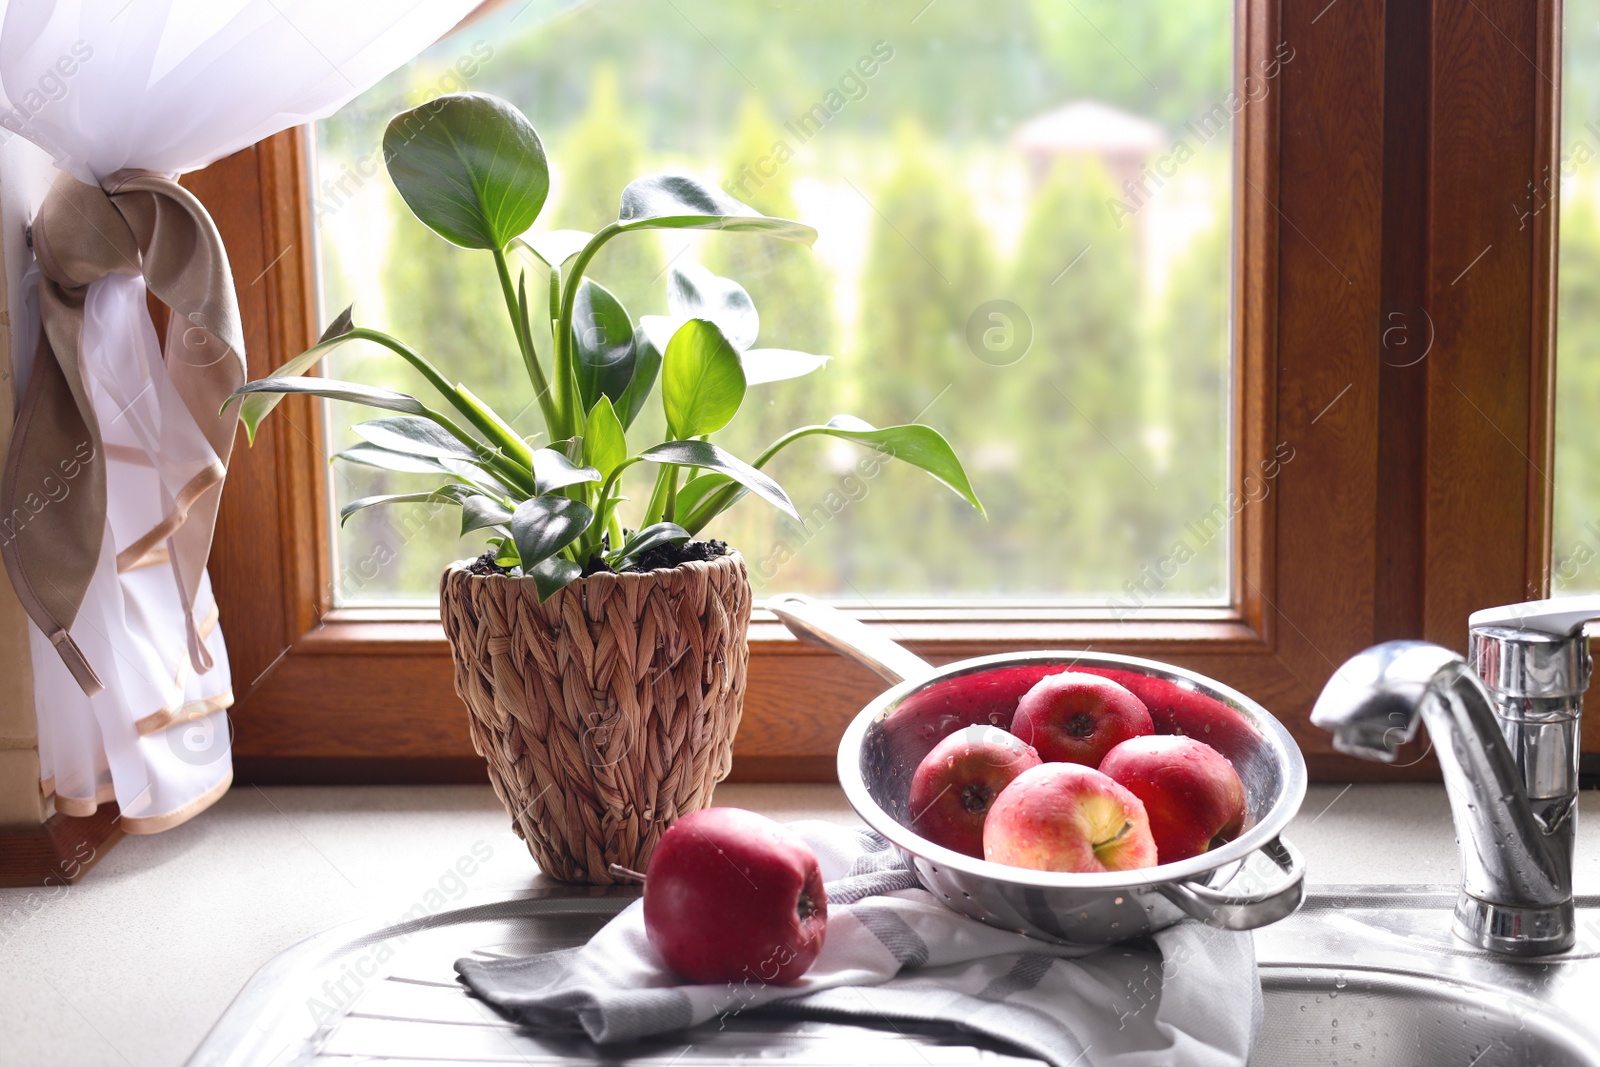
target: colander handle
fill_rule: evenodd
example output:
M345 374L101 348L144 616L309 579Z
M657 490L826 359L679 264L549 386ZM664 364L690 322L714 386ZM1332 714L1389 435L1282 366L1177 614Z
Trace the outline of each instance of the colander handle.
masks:
M1169 883L1159 887L1160 892L1190 916L1214 927L1237 931L1252 930L1284 919L1296 911L1304 900L1305 863L1302 856L1290 843L1279 837L1259 849L1279 870L1281 878L1265 883L1252 867L1253 854L1247 858L1232 878L1222 886L1214 888L1192 880Z
M801 594L776 594L764 604L796 637L827 648L856 661L890 683L923 679L932 675L936 668L913 653L847 614Z

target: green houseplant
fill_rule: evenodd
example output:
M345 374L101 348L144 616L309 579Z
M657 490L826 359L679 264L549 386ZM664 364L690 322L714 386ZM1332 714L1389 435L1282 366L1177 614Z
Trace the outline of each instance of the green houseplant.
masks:
M526 434L423 355L385 332L355 325L348 308L313 347L233 395L250 438L283 395L304 393L386 411L355 429L361 440L334 459L439 478L432 489L353 500L340 517L383 503L436 501L460 506L463 535L481 530L490 551L444 571L440 610L455 656L457 690L469 706L474 745L488 759L491 780L544 871L558 878L609 883L611 863L642 869L659 835L676 817L709 803L711 787L726 774L743 696L751 588L740 556L689 544L711 521L748 493L798 518L786 492L761 469L785 447L814 435L849 440L918 466L982 510L957 456L937 431L917 424L878 428L850 415L789 431L747 463L709 439L734 418L748 389L808 374L825 365L826 357L754 345L760 320L741 286L692 264L673 267L668 283L670 316L633 319L615 295L585 273L597 252L610 241L651 229L724 230L810 245L817 233L799 222L769 217L688 176L658 175L637 179L622 191L618 219L593 234L567 230L530 234L550 190L544 147L526 117L504 100L481 94L451 94L394 117L382 139L386 164L398 192L419 220L453 245L490 252L543 426ZM380 344L414 368L432 391L427 398L307 374L330 353L356 340ZM636 418L658 390L669 438L642 446L627 438ZM628 502L623 485L653 467L649 494ZM531 294L517 257L548 276Z

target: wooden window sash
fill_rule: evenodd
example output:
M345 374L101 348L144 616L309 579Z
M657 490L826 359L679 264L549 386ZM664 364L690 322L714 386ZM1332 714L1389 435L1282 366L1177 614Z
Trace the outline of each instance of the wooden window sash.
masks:
M934 662L1021 649L1086 648L1161 658L1218 678L1263 702L1291 727L1317 777L1342 780L1428 776L1428 759L1391 769L1338 756L1306 719L1320 686L1344 658L1400 630L1462 648L1467 610L1542 592L1548 580L1549 480L1494 451L1511 440L1549 469L1554 211L1517 233L1501 196L1475 182L1516 183L1554 155L1554 87L1515 54L1525 50L1547 72L1559 49L1559 6L1485 0L1478 22L1452 12L1419 39L1390 24L1379 0L1237 0L1236 68L1256 71L1284 40L1296 51L1263 98L1240 111L1236 141L1233 485L1260 468L1281 441L1296 450L1265 498L1242 509L1234 527L1230 606L1218 609L1152 609L1120 622L1065 608L1046 618L1008 619L1004 610L927 609L868 619ZM322 422L310 398L288 398L231 471L211 567L235 676L235 754L241 779L268 781L481 780L441 627L424 613L332 608ZM252 376L260 376L316 340L316 290L305 131L288 131L185 179L211 210L227 242L238 284ZM833 780L834 747L847 719L883 688L873 676L758 619L752 626L749 690L732 773L741 780ZM1448 324L1451 338L1408 379L1383 368L1380 326L1394 299L1414 292ZM1463 220L1482 225L1517 256L1466 302L1447 285ZM1399 135L1395 95L1418 64L1431 91L1420 137ZM1508 385L1493 401L1494 438L1454 393L1478 394ZM1419 196L1432 208L1421 228L1394 221ZM1410 180L1410 198L1386 214L1384 197ZM1396 581L1395 559L1416 559L1408 581ZM1497 98L1460 91L1470 84L1496 84Z

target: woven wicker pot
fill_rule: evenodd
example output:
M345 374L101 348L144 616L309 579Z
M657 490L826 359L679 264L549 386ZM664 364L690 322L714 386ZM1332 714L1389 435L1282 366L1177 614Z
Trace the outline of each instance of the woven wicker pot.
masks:
M751 590L743 558L735 555L644 573L595 575L575 582L541 605L530 579L474 575L458 564L446 571L441 582L441 617L453 650L456 690L467 705L475 751L486 758L492 785L543 872L563 881L611 885L610 864L643 870L663 831L681 816L709 805L714 785L727 775L745 693Z

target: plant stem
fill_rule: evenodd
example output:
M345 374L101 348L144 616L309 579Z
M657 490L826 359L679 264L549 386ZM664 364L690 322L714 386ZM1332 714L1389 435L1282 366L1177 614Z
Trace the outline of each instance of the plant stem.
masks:
M561 419L562 413L557 404L557 399L551 396L550 387L534 347L528 321L511 279L508 265L503 249L492 249L497 271L520 351L552 441L571 435Z
M607 502L606 490L611 483L607 482L602 485L592 505L595 517L588 528L579 540L583 547L583 556L586 561L600 550L605 525Z
M611 223L596 233L574 259L566 274L555 329L555 355L553 373L557 408L564 412L572 412L577 405L577 382L572 349L572 319L577 291L587 267L603 245L622 230L619 223ZM577 430L569 430L559 436L570 436Z
M640 457L635 456L627 459L617 465L605 480L601 488L600 497L602 501L608 498L623 471L630 466L642 461Z
M669 464L662 464L659 468L653 491L640 527L641 529L662 521L666 514L669 501L669 494L676 495L672 491L675 487L676 478L675 467Z
M611 543L614 548L620 548L623 542L623 531L620 520L613 505L607 517L607 531L611 537Z
M796 429L785 434L778 439L765 450L760 455L752 464L755 468L760 469L783 448L794 441L806 436L821 432L822 427L808 426Z
M666 500L662 513L662 521L671 521L675 518L678 484L678 478L679 472L678 467L669 465L666 469L668 476Z
M442 396L492 443L525 468L531 463L531 451L514 430L486 405L474 405L474 399L452 384L422 355L392 336L377 330L358 327L341 336L356 339L369 340L393 351L413 366ZM463 440L470 443L473 439L468 434Z

